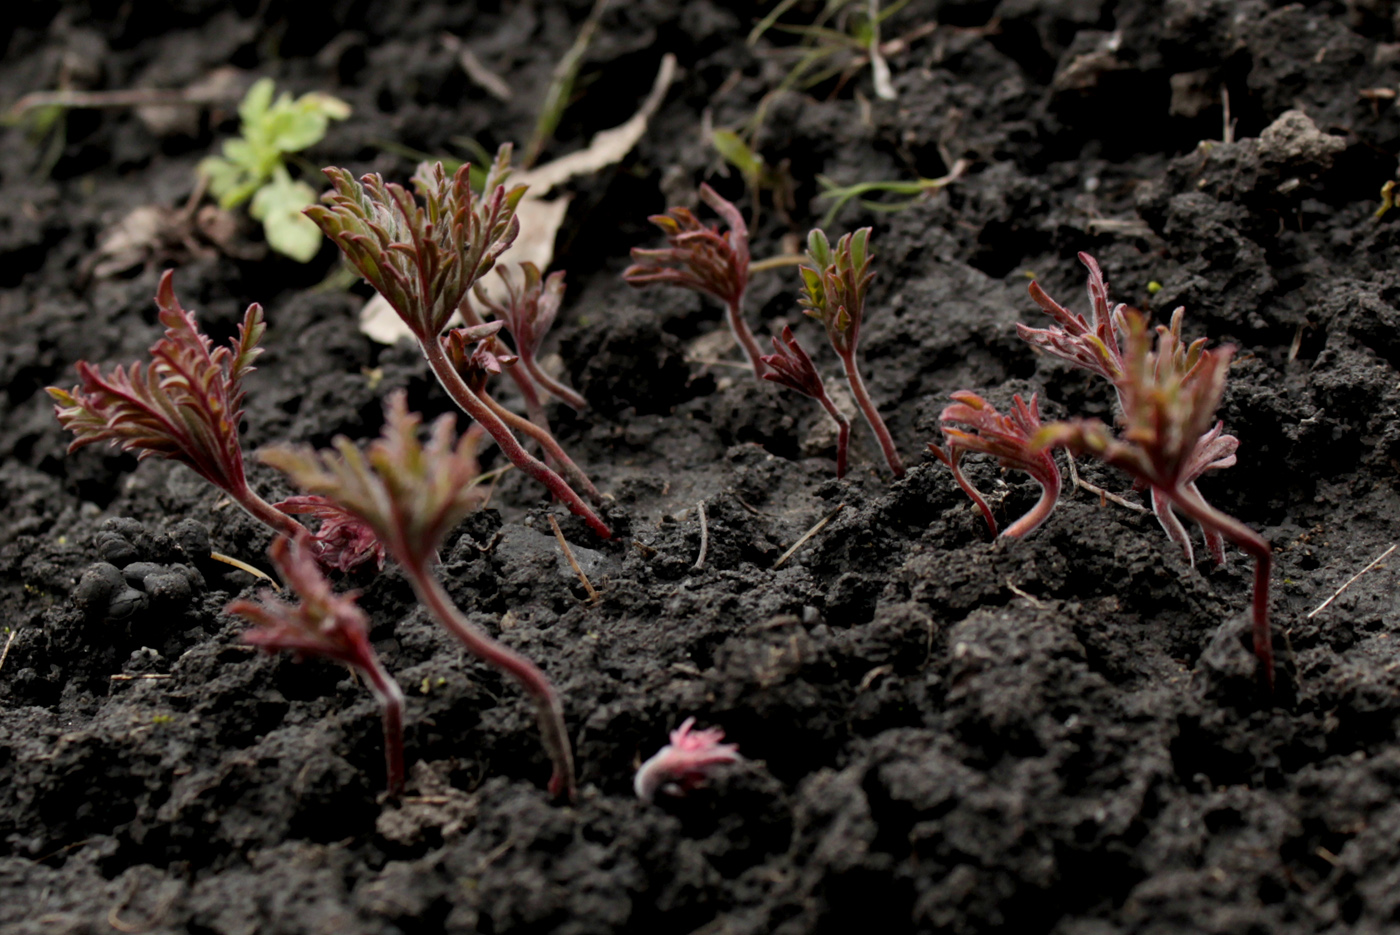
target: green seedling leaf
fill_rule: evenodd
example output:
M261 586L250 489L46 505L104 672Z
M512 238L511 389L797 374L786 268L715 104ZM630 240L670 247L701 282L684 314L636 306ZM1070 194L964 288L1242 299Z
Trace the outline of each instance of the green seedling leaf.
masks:
M280 171L271 182L259 189L250 205L249 214L263 223L266 240L272 249L300 262L309 262L318 252L322 237L318 226L302 213L305 208L317 203L317 193L310 185L290 178L285 171Z

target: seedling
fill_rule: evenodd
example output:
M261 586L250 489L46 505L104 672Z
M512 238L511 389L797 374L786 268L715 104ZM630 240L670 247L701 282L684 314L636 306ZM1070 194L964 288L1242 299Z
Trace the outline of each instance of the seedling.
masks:
M1128 410L1123 383L1125 371L1124 352L1127 330L1124 304L1109 307L1107 284L1095 259L1082 251L1078 257L1088 269L1088 290L1092 318L1088 321L1055 302L1034 281L1029 288L1033 300L1060 325L1039 330L1017 323L1018 334L1029 343L1077 367L1097 374L1113 384L1121 411ZM1235 464L1236 437L1221 434L1223 426L1219 425L1199 437L1182 483L1199 498L1195 482L1206 470L1221 469ZM1169 499L1154 488L1150 493L1154 513L1167 536L1182 548L1185 559L1193 568L1195 559L1190 537L1169 508ZM1175 368L1182 376L1196 361L1207 340L1202 337L1186 348L1180 337L1184 309L1174 310L1171 325L1174 352L1162 365ZM1225 562L1223 543L1219 535L1206 525L1201 528L1210 554L1217 563Z
M390 795L399 795L404 789L403 694L396 681L385 671L368 640L369 618L357 605L355 593L334 594L309 550L280 535L269 548L269 555L282 580L300 597L300 604L287 604L266 588L258 594L258 601L237 600L229 605L226 611L251 621L258 627L243 634L243 640L269 652L290 651L298 657L319 656L343 663L364 676L381 707L385 745L387 788Z
M648 218L666 234L670 247L661 249L632 248L633 264L624 271L623 278L635 287L657 282L673 284L709 295L727 305L729 328L745 353L756 377L762 378L766 369L759 346L743 317L742 306L748 282L750 258L747 227L738 208L702 183L699 190L701 198L728 224L729 230L723 234L702 224L688 208L673 207L665 214Z
M824 190L817 196L817 200L830 200L832 204L822 222L824 227L831 225L844 207L853 199L860 199L860 204L872 211L892 213L904 210L916 204L960 178L969 166L967 160L958 159L951 167L947 175L936 178L919 178L913 181L866 181L844 186L821 174L815 177ZM878 192L886 192L897 195L908 196L905 200L893 202L872 201L862 196Z
M1133 309L1118 311L1127 333L1122 375L1116 383L1123 409L1123 431L1116 438L1109 428L1097 420L1052 423L1039 430L1032 447L1043 449L1063 445L1073 453L1088 452L1130 474L1138 483L1152 488L1155 503L1160 499L1167 513L1172 506L1194 520L1209 534L1230 540L1255 558L1253 605L1253 638L1255 654L1264 666L1270 687L1275 681L1268 609L1268 595L1272 556L1268 542L1244 524L1207 504L1193 483L1203 470L1233 460L1234 439L1219 435L1220 425L1211 426L1222 396L1233 350L1231 346L1207 351L1200 340L1185 347L1180 338L1180 314L1174 315L1172 327L1158 326L1155 347L1145 317Z
M344 101L316 91L294 99L285 91L274 103L274 81L265 77L252 85L240 106L241 137L225 142L222 156L210 156L199 164L198 171L208 179L210 190L226 211L252 199L249 211L254 218L262 222L269 247L300 262L309 262L318 251L321 239L319 231L301 212L317 202L318 192L304 181L293 180L287 168L285 156L312 146L324 137L330 121L348 118L351 108Z
M377 570L382 570L386 556L385 546L366 525L331 501L323 497L302 495L286 498L273 505L278 509L292 515L306 515L319 520L320 524L312 542L312 548L323 567L336 569L346 573L352 572L361 566L372 562Z
M470 326L449 331L442 338L443 349L470 390L499 418L510 428L524 433L539 443L563 476L594 504L602 502L601 494L578 466L565 452L547 428L523 418L497 402L489 393L488 382L491 377L518 364L518 358L508 353L494 336L503 324L499 321L477 326Z
M386 183L374 173L357 182L347 171L333 167L325 170L333 185L324 205L309 207L305 213L339 246L348 261L373 285L408 326L440 384L463 411L483 426L509 460L540 482L603 538L612 537L608 527L558 474L527 452L493 409L467 386L445 351L439 336L473 285L490 270L519 233L515 210L525 191L523 186L506 189L511 147L503 145L485 179L484 195L478 199L469 184L469 167L463 166L449 180L440 163L422 167L413 180L424 202L420 205L402 186Z
M553 762L550 793L572 799L575 793L572 754L559 700L549 680L532 662L497 642L465 618L456 608L432 570L442 538L479 503L472 484L477 468L472 441L465 436L454 442L453 416L445 415L434 423L426 446L417 439L420 417L408 411L405 394L401 390L388 397L384 433L362 454L347 437L334 440L335 451L316 452L307 447L276 447L260 451L262 461L280 470L305 492L328 498L372 528L430 613L474 655L516 680L534 701L546 751Z
M777 336L771 338L775 354L762 357L763 362L771 369L763 375L764 379L783 385L815 400L822 405L838 427L837 454L837 478L842 478L846 474L850 425L849 421L835 405L825 390L824 382L807 353L795 339L790 327L784 325L781 342Z
M1054 510L1062 485L1061 475L1050 450L1034 448L1033 439L1042 426L1035 394L1027 405L1019 395L1013 397L1011 413L1005 417L978 395L963 390L952 394L954 402L943 410L940 419L947 450L930 443L929 448L936 457L950 468L957 483L981 511L994 537L998 534L998 527L990 508L980 493L964 476L960 467L963 456L969 451L996 456L1002 467L1019 469L1031 475L1042 487L1042 497L1033 508L1004 531L1004 535L1017 538L1030 534L1044 522ZM957 424L968 426L971 432L956 428Z
M869 271L871 258L867 245L871 229L867 227L841 237L834 252L823 230L817 229L810 232L808 240L808 265L799 266L804 289L798 300L807 314L822 323L833 348L841 359L854 398L879 442L887 462L895 477L902 477L905 471L891 436L868 393L856 362L857 351L866 295L874 274Z
M247 484L239 438L244 392L241 382L262 350L257 346L266 328L260 304L247 308L237 337L226 347L213 348L211 340L199 331L194 314L182 308L173 290L173 272L168 271L161 277L156 300L165 335L150 348L150 364L133 363L128 370L118 366L105 378L93 365L81 360L76 365L81 383L70 391L48 386L59 422L76 436L68 449L70 453L90 444L106 441L142 459L156 456L184 463L210 483L224 491L249 514L282 535L294 537L305 533L304 527L257 495Z
M722 765L736 763L743 759L738 753L737 745L721 743L725 734L719 727L693 731L694 717L685 720L680 727L670 734L670 744L663 747L639 768L634 779L634 792L644 802L651 803L659 790L677 796L683 796L701 786L713 770Z
M557 271L544 278L535 263L525 262L519 264L519 281L504 267L498 268L497 273L507 293L504 300L492 300L478 284L474 290L475 298L498 319L502 321L514 342L520 365L535 384L576 411L581 411L587 407L586 400L578 393L547 374L538 364L539 347L557 317L565 288L563 271Z

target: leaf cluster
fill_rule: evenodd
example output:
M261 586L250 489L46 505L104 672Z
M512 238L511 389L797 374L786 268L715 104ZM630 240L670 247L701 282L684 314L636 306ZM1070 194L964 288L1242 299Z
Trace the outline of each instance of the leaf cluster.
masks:
M323 204L307 208L304 214L334 241L357 271L384 297L423 344L435 341L473 285L493 267L498 257L512 244L520 230L515 211L526 190L523 185L506 190L511 149L508 145L500 148L480 198L473 192L466 165L449 177L440 163L421 167L412 180L424 204L402 187L372 173L357 182L347 170L334 167L324 170L334 186Z
M314 91L295 99L286 91L274 101L275 85L271 78L263 78L253 84L239 107L241 125L239 137L224 142L222 156L210 156L200 162L198 170L207 180L211 192L226 211L251 199L250 214L262 222L269 247L303 263L313 258L320 244L319 234L302 214L303 209L316 202L317 191L308 184L292 178L286 166L285 155L306 149L324 138L330 121L348 118L350 105L330 95Z
M81 382L70 391L49 387L60 423L76 435L68 451L105 440L142 458L157 456L185 463L214 485L235 494L246 488L239 434L244 394L242 382L262 350L257 346L266 328L260 304L249 305L236 338L226 347L214 348L209 338L199 332L194 314L182 308L173 290L173 272L164 273L157 292L160 322L166 327L165 335L150 348L151 362L119 366L106 376L85 360L76 364Z

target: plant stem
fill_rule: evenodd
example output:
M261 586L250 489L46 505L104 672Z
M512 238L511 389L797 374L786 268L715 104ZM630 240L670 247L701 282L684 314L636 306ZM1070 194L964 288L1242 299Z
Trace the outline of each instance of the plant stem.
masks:
M398 796L403 792L405 777L404 763L403 720L404 697L398 684L385 671L376 658L370 657L371 665L363 667L362 671L369 680L371 689L381 706L385 751L387 786L390 795Z
M1275 670L1269 619L1269 590L1272 561L1272 550L1265 539L1246 525L1210 506L1192 486L1186 485L1165 493L1184 513L1207 530L1214 530L1254 557L1256 564L1252 606L1253 620L1253 644L1256 657L1263 663L1269 687L1273 690Z
M551 430L538 391L527 373L522 373L518 368L512 366L505 369L519 390L523 398L530 421L546 431Z
M957 484L979 509L989 527L993 540L1000 534L998 525L989 506L976 487L972 485L961 471L961 454L954 450L950 450L949 455L952 459L948 463Z
M762 353L754 337L742 315L741 306L741 301L728 303L728 323L731 331L742 347L757 378L761 379L767 368L761 359Z
M846 375L853 395L867 422L878 439L888 465L896 478L903 477L905 470L888 429L870 397L855 362L855 354L853 348L850 354L841 354L845 367Z
M269 504L245 485L241 491L231 490L227 491L239 506L252 517L270 528L276 533L287 536L295 542L307 532L307 528L287 514Z
M837 454L837 479L843 478L847 469L850 422L838 408L825 392L823 387L823 393L817 400L836 423L838 427Z
M610 539L613 535L608 527L560 476L526 451L501 419L471 391L453 366L436 339L419 342L426 359L443 388L465 413L478 422L493 438L510 461L544 485L575 514L580 516L601 538Z
M1018 520L1006 528L1002 535L1014 538L1020 538L1034 531L1050 516L1056 506L1063 482L1057 469L1045 473L1045 477L1035 476L1042 487L1042 495L1036 505Z
M549 376L539 366L533 355L521 355L521 361L532 378L546 391L576 411L581 412L587 407L587 402L579 393Z
M572 753L560 703L552 685L542 671L529 660L504 646L469 622L455 606L435 576L421 563L403 566L419 599L440 623L445 627L474 655L516 680L534 702L544 745L554 767L549 784L550 794L574 801L575 787Z
M596 488L583 472L564 451L549 431L507 409L485 391L476 394L508 427L526 434L541 444L546 452L556 463L571 485L576 485L589 500L597 505L603 499Z

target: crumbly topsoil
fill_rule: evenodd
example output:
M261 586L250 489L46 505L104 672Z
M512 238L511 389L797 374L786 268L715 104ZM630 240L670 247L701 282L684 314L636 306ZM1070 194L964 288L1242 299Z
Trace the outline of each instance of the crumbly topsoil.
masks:
M338 666L253 653L222 609L254 579L208 558L211 549L263 566L268 535L183 467L89 448L70 457L42 387L73 382L73 361L133 362L157 336L152 298L160 268L175 264L178 294L220 341L252 300L267 306L267 351L249 385L246 446L377 434L385 392L402 386L429 417L450 409L412 349L374 345L354 327L365 288L317 287L339 264L330 246L309 266L258 255L251 226L220 249L170 238L117 274L94 257L103 234L138 206L182 207L198 161L234 129L231 106L163 123L129 110L71 111L45 139L9 128L0 145L0 929L7 933L411 933L1282 932L1392 931L1400 921L1400 661L1394 560L1373 569L1318 615L1308 613L1395 539L1400 465L1400 286L1395 215L1373 218L1399 149L1400 38L1390 3L1221 0L910 3L883 26L887 40L938 24L888 56L898 100L876 99L868 70L773 100L757 144L796 184L789 220L763 198L753 252L769 257L822 217L817 174L842 182L942 176L953 158L971 160L965 178L898 214L849 205L831 233L873 223L877 271L863 340L866 377L912 469L893 482L861 425L848 479L834 480L832 435L818 407L736 368L714 305L696 294L623 285L628 247L657 244L645 216L690 199L702 178L749 208L740 180L721 177L701 127L738 125L783 78L790 33L743 44L760 4L620 3L604 16L549 159L631 115L666 50L684 71L639 147L620 166L577 184L555 264L569 271L567 303L551 348L592 408L552 411L566 446L606 493L617 541L601 543L515 471L442 548L441 573L465 613L543 666L561 691L583 790L575 807L554 805L529 702L427 620L398 571L356 577L379 651L408 693L409 798L385 803L379 723L369 693ZM529 137L540 97L590 5L185 3L23 4L0 24L3 97L46 88L187 87L226 65L346 99L355 111L305 158L406 180L414 164L401 148L448 154L463 135L490 147ZM1187 333L1240 348L1220 415L1240 441L1238 464L1203 480L1205 495L1273 543L1279 691L1261 693L1248 647L1249 561L1190 569L1149 516L1069 490L1049 523L1026 541L990 541L980 517L926 450L949 392L970 388L998 404L1037 391L1048 414L1112 416L1104 384L1030 352L1013 323L1038 321L1027 278L1082 313L1081 249L1098 256L1117 298L1162 318L1184 304ZM687 799L638 803L631 772L687 716L722 727L748 758ZM821 339L797 312L791 268L755 276L748 313L761 335L791 322L810 349ZM1006 520L1036 501L1033 482L976 458L969 470ZM449 33L513 87L502 103L465 76ZM590 604L548 530L553 511L602 597ZM1085 479L1137 500L1121 475L1085 463ZM831 522L780 568L783 551L825 516ZM290 491L259 467L253 483L270 498ZM820 3L804 3L785 22L812 22ZM704 503L709 548L696 568ZM1234 142L1222 140L1227 94Z

